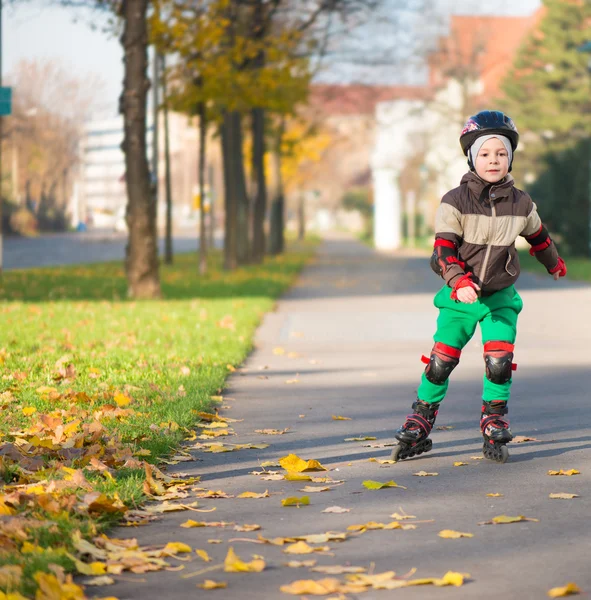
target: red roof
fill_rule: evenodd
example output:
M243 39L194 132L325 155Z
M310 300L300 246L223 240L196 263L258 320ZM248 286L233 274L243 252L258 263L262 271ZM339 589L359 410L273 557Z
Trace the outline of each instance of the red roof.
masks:
M430 85L439 87L454 70L474 70L480 77L484 85L483 97L487 99L499 95L501 82L514 60L517 52L526 37L538 23L544 12L543 7L531 16L524 17L460 16L456 15L451 18L449 35L440 39L439 50L430 56Z
M311 89L309 102L312 106L329 115L350 115L373 114L378 102L400 99L423 99L428 95L428 89L424 86L376 86L356 84L313 84Z

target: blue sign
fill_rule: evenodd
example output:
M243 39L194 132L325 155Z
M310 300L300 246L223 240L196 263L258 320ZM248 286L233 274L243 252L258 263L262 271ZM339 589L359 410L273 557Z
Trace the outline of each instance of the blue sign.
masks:
M9 87L0 87L0 116L7 116L11 114L12 94L12 89Z

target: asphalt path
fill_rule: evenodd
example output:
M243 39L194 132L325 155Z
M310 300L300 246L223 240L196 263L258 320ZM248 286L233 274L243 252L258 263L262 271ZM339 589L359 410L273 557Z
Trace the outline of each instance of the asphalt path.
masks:
M5 270L74 264L85 264L121 260L125 259L125 248L127 244L127 234L108 231L92 231L83 233L71 233L42 235L36 238L16 237L4 237L3 266ZM180 253L197 251L199 245L198 236L195 232L184 231L175 235L173 243L173 252ZM164 240L160 238L159 245L160 256L164 251ZM216 246L220 248L220 241L217 237Z
M323 242L317 258L259 328L255 349L243 367L230 378L221 414L240 421L231 424L237 434L224 443L269 443L269 448L214 454L193 450L195 460L169 469L202 476L201 487L236 496L245 491L271 494L263 499L220 498L199 500L201 508L217 508L213 513L168 512L160 521L138 529L120 528L110 533L114 537L136 537L144 547L178 541L209 552L214 562L178 562L183 571L120 576L107 593L119 598L178 599L209 594L218 599L288 599L279 586L301 579L322 579L325 575L283 565L287 560L316 558L318 565L357 565L377 573L392 570L401 575L417 568L415 577L442 577L448 570L471 574L471 580L461 588L424 586L346 595L366 599L393 598L422 599L479 598L546 599L548 589L570 582L591 593L591 412L590 325L591 287L524 273L517 285L526 305L520 318L510 416L514 434L538 440L510 445L510 460L504 465L474 458L481 456L482 439L478 428L483 371L482 348L478 332L465 349L436 424L449 429L433 431L434 450L426 455L392 465L369 461L389 458L394 431L409 412L423 367L419 359L431 349L436 314L431 301L440 283L430 270L424 256L378 254L352 240L340 236ZM302 482L266 481L253 473L263 461L276 460L290 453L323 463L332 479L344 482L325 492L310 493L310 506L287 508L280 504L285 497L305 495ZM340 542L329 542L330 553L299 556L285 554L280 546L253 543L259 533L267 538L345 531L349 525L371 522L390 523L392 513L403 511L417 518L416 530L373 530ZM187 577L203 568L223 562L230 546L245 561L257 554L265 557L267 568L261 573L226 573L221 570ZM259 532L238 533L230 527L185 529L179 526L189 518L200 521L221 521L262 525ZM504 525L481 525L499 514L537 519ZM227 582L227 588L204 593L195 586L206 578ZM400 487L371 491L364 488L364 480L395 481ZM443 539L437 535L444 528L473 534L473 538ZM549 476L548 470L578 469L579 476ZM254 432L264 428L289 429L285 435L270 436ZM550 493L572 493L580 496L570 500L549 499ZM331 505L351 509L342 515L321 512ZM376 440L344 441L368 435ZM439 475L422 477L413 474L422 471ZM332 416L346 416L351 420L333 420Z

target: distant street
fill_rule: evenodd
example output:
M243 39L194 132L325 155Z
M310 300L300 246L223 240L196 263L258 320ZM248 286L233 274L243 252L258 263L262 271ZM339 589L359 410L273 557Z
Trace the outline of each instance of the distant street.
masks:
M8 270L34 267L92 263L120 260L124 259L127 240L127 234L108 231L93 231L85 233L48 234L33 238L4 237L4 269ZM180 253L197 251L199 245L197 232L185 230L175 236L173 245L174 253ZM164 250L164 242L161 238L159 246L160 256ZM221 247L220 239L216 237L216 246Z

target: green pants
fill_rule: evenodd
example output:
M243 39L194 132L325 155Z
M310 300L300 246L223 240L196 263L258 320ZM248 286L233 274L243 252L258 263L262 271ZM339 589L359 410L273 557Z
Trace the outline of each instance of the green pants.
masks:
M437 330L434 336L434 340L461 350L471 339L479 322L480 324L483 344L490 341L502 341L515 344L517 319L523 307L522 299L512 285L489 296L482 297L472 304L466 304L450 299L451 289L446 285L435 295L434 304L439 310L437 322ZM441 384L435 384L427 380L424 372L416 395L419 399L430 403L441 402L445 397L448 387L448 380ZM482 400L489 402L495 400L509 400L511 381L503 384L492 383L484 376Z

